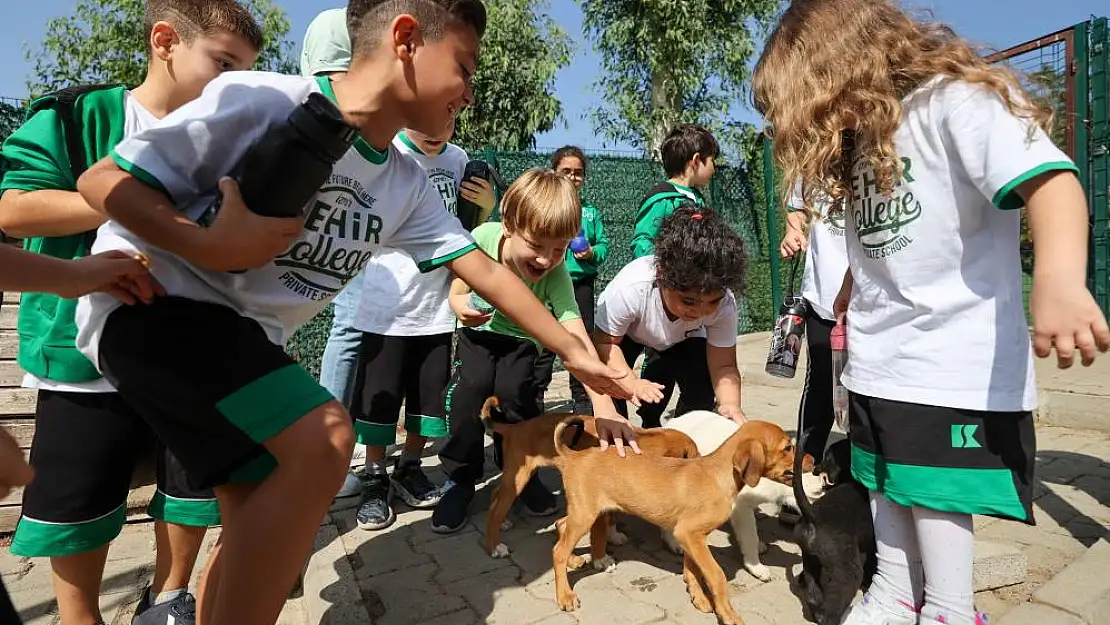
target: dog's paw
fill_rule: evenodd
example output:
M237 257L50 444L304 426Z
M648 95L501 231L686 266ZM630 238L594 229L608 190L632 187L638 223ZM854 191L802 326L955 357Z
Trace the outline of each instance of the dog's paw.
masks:
M713 612L712 603L700 587L700 586L696 589L690 587L689 582L687 585L687 591L693 606L700 612L705 613L709 613Z
M772 576L770 569L766 566L760 563L756 563L754 564L745 564L744 567L751 575L762 582L771 582Z
M574 611L580 607L580 601L577 595L572 591L567 591L566 593L558 594L557 597L557 602L561 610L567 612Z
M513 528L513 523L510 519L506 518L501 522L500 527L502 531L507 531Z
M503 543L499 543L492 551L490 554L492 558L497 559L508 557L510 554L510 550L507 545Z
M613 525L609 529L608 537L607 539L609 543L618 546L627 544L629 541L629 537L625 534L617 529Z
M576 571L580 569L589 562L588 554L586 555L571 555L567 561L567 569L570 571Z
M615 559L607 554L603 557L596 560L592 560L591 564L595 570L606 572L613 572L617 566Z
M768 549L769 549L768 545L764 542L760 541L758 548L758 553L762 555L763 554L767 553Z

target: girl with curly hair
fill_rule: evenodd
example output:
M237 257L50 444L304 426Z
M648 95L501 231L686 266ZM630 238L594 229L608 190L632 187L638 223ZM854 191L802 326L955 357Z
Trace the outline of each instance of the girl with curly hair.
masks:
M715 211L703 211L691 202L679 206L672 214L664 218L654 242L654 255L640 257L625 266L599 295L593 338L599 357L615 369L627 371L646 347L648 352L635 393L643 403L638 411L644 427L659 427L663 409L661 386L651 380L676 379L681 394L676 414L698 409L715 410L739 423L746 420L741 409L740 377L735 352L738 314L736 296L744 294L747 258L742 240ZM613 402L622 416L627 414L624 402Z
M1035 439L1032 412L1036 404L1033 353L1046 358L1054 344L1060 367L1071 366L1078 350L1085 365L1110 347L1110 328L1086 287L1088 209L1074 163L1047 138L1052 115L1034 104L1008 69L990 65L950 29L914 19L890 0L793 0L768 41L754 75L755 103L769 123L776 160L788 180L801 180L803 202L809 209L826 194L845 217L849 268L833 311L847 318L849 359L841 380L851 393L852 474L870 490L879 569L863 601L847 612L843 624L970 624L982 622L972 603L973 513L1031 522ZM1033 342L1023 310L1019 250L1019 211L1026 208L1037 255L1032 298Z

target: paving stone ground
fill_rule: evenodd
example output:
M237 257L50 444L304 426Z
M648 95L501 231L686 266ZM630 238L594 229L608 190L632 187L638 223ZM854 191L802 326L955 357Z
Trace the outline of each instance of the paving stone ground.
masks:
M666 551L656 529L636 519L624 517L620 524L632 541L610 550L619 563L613 572L573 572L570 579L583 604L575 613L561 613L555 604L551 560L555 517L540 519L511 515L515 525L503 538L513 551L508 559L493 560L481 549L480 534L495 477L490 461L487 482L477 495L470 524L461 533L442 537L429 530L430 511L414 511L397 501L398 522L383 532L359 531L354 522L353 500L337 502L323 524L305 578L303 595L289 601L280 625L468 625L481 623L523 625L713 624L716 618L693 609L681 580L681 559ZM1110 569L1110 548L1099 548L1110 524L1110 429L1073 429L1055 426L1038 427L1036 527L985 518L976 518L977 540L1019 548L1029 571L1023 583L977 593L977 606L1005 625L1110 622L1110 578L1083 572ZM770 547L763 560L773 573L772 582L760 583L740 567L738 549L728 532L718 531L710 536L711 551L729 578L732 603L748 625L800 625L806 622L788 580L791 569L799 564L798 548L789 540L790 529L770 515L759 522L761 537ZM153 567L153 540L148 523L130 524L113 548L102 598L108 624L125 624ZM749 416L771 420L794 430L801 377L787 383L759 375L766 341L752 340L741 343L740 358L745 375L744 408ZM56 623L47 562L17 558L0 553L0 572L27 624L42 625ZM1104 386L1090 382L1096 376L1105 381L1109 366L1098 371L1076 370L1087 394ZM1071 582L1048 583L1059 575L1061 580L1082 579L1088 584L1075 597L1083 605L1067 606ZM434 449L429 446L424 463L434 481L444 480ZM564 373L556 378L548 399L567 397ZM558 473L545 471L542 478L554 491L560 488ZM1067 422L1056 414L1052 423Z

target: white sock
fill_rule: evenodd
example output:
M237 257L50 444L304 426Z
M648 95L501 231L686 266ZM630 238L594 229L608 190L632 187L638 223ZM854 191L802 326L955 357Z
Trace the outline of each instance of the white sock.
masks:
M914 522L913 511L909 508L891 502L875 491L870 491L872 516L874 521L877 553L877 571L869 591L872 596L889 607L900 605L912 611L923 602L924 588L922 581L922 568Z
M154 606L165 604L170 602L184 595L188 592L188 588L178 588L180 589L164 590L152 598L151 605Z
M951 625L973 624L975 619L973 585L973 556L974 536L972 515L944 512L918 507L912 510L924 570L925 586L925 597L923 615Z

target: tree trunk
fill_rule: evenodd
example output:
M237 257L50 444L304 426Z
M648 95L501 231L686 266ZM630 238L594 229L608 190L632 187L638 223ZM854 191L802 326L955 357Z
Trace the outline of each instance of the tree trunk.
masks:
M671 71L663 69L653 71L652 78L651 109L649 120L649 153L656 160L661 160L661 146L668 133L679 121L681 114L679 106L680 99Z

